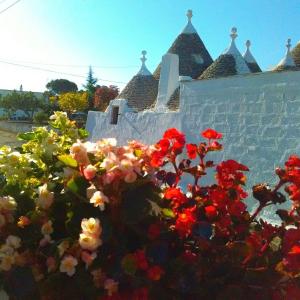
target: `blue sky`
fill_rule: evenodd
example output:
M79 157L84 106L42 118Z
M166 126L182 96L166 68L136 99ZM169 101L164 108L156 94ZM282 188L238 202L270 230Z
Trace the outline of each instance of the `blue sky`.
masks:
M141 50L147 50L147 65L150 71L154 70L163 55L186 24L186 10L192 8L194 16L192 22L213 58L217 58L229 44L229 31L232 26L237 26L239 36L236 43L243 53L245 40L250 39L252 43L252 52L263 69L266 70L277 64L284 55L286 40L290 37L294 46L300 39L300 26L299 22L300 0L148 0L22 0L0 15L0 89L18 89L21 83L25 90L44 91L46 83L52 79L66 78L77 83L80 89L84 83L89 64L94 66L95 77L123 83L117 83L99 80L99 84L116 84L122 88L138 70L140 65L139 59ZM16 0L0 0L0 12L14 2ZM36 70L15 65L3 63L7 62L40 68ZM71 74L75 76L47 72L42 69Z

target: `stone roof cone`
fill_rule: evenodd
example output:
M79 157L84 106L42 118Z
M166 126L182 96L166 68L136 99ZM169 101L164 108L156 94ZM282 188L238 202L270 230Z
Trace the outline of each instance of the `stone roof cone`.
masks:
M297 67L300 67L300 40L291 52L292 54L292 56Z
M217 58L213 64L209 66L199 78L200 79L209 79L213 78L244 74L250 73L250 70L246 62L241 54L237 48L235 42L236 37L237 39L237 28L233 27L230 34L231 40L230 46Z
M286 48L287 48L286 53L284 57L275 68L274 71L290 70L297 69L296 65L291 52L290 50L291 48L291 40L290 37L287 41Z
M129 105L133 110L137 111L141 111L151 107L156 100L157 95L158 91L158 80L156 80L152 74L147 68L145 63L147 59L146 60L146 56L147 52L143 49L141 59L142 63L141 67L137 74L132 78L122 91L118 97L120 99L127 99Z
M179 57L179 76L188 76L194 79L199 77L203 72L213 61L203 42L197 32L193 25L191 20L193 15L192 10L187 10L187 16L188 20L187 24L182 31L177 37L167 52L170 53L177 54ZM158 80L160 76L160 64L156 69L153 76Z
M243 57L247 64L249 68L252 73L261 72L261 68L259 66L257 62L253 56L250 50L251 43L250 40L247 40L245 44L246 46L246 50L244 54L243 53Z

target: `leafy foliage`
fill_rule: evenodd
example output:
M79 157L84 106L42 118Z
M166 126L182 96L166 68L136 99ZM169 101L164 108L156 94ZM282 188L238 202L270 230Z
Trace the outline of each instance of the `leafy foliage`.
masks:
M73 92L77 92L78 90L78 88L76 84L66 79L57 79L51 81L46 84L46 87L51 94L52 95L59 95L64 93Z
M111 100L115 99L118 95L119 93L119 89L117 86L111 85L109 86L97 86L96 89L94 97L94 108L95 108L101 111L105 111L109 104Z
M18 110L22 110L27 116L32 121L34 113L38 110L38 109L43 107L43 100L38 98L31 92L21 92L13 91L13 92L6 95L0 99L0 107L4 108L7 113L9 117L15 112Z
M70 114L70 113L78 111L82 111L86 109L88 106L88 96L86 92L67 92L69 93L65 93L58 96L58 104L61 110L62 110Z
M105 139L94 143L81 141L86 135L86 131L79 129L60 111L50 118L49 128L41 127L18 136L24 143L19 150L5 146L0 149L0 268L5 290L13 297L23 299L105 299L247 299L298 299L300 292L299 276L300 272L300 158L294 155L290 157L283 168L277 168L278 183L272 188L265 183L253 186L253 195L259 204L252 215L244 202L248 195L244 189L248 167L234 160L215 162L206 158L215 152L222 151L221 134L209 128L201 133L204 140L197 144L186 144L185 135L174 128L168 129L157 144L149 146L133 141L122 147L117 147L115 139ZM292 209L277 211L282 223L275 225L259 218L259 213L270 206L285 203L289 197ZM210 168L215 172L215 183L208 185L200 184ZM184 186L183 177L190 177L194 183Z

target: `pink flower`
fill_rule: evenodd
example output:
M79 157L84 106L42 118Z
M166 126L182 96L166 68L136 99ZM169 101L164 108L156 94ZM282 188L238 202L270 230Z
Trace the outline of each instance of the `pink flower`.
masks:
M92 263L97 256L97 254L95 252L91 253L87 251L82 251L81 256L82 261L86 264L86 268L88 268Z
M92 180L95 176L97 171L96 167L93 167L95 166L89 164L84 170L83 172L84 176L87 180Z

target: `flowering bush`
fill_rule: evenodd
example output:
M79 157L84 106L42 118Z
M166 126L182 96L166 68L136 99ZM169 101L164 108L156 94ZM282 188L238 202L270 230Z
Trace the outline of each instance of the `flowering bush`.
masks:
M273 188L266 184L259 184L253 187L253 196L258 202L256 210L251 216L244 201L248 196L244 188L248 167L234 160L228 160L217 163L206 158L208 153L222 150L221 139L223 135L209 128L202 132L203 143L186 145L184 134L175 129L169 129L156 145L149 146L133 141L119 148L114 139L106 139L94 143L84 141L87 132L76 128L73 122L68 120L64 113L57 112L51 118L49 128L36 128L31 132L18 135L25 143L15 150L5 146L0 149L0 265L2 286L13 299L97 299L138 299L300 299L300 158L294 155L289 158L284 167L276 169L279 183ZM259 213L268 206L286 202L289 196L292 209L276 211L282 222L279 226L258 218ZM215 173L215 183L205 186L199 183L211 168ZM182 176L191 176L193 184L182 186ZM186 152L187 158L182 158Z

